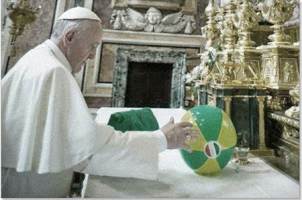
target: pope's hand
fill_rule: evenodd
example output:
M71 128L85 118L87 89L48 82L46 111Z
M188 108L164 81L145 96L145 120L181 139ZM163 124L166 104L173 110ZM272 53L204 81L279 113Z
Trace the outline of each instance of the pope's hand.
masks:
M191 150L189 146L188 143L193 142L198 136L198 131L193 129L191 123L187 122L174 123L174 118L172 117L168 123L161 128L161 130L166 137L167 143L167 148L170 149L176 149L180 148L187 149L188 151L192 151Z

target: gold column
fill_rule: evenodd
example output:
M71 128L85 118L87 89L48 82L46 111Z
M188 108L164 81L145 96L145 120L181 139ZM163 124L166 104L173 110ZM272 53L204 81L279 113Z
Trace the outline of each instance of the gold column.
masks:
M230 96L226 96L224 97L225 107L225 111L230 118L231 116L231 105L232 97Z

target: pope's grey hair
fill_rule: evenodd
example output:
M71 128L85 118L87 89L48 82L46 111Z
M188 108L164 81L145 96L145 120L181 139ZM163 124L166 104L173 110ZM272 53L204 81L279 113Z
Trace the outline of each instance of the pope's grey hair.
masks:
M84 19L80 19L78 20L58 20L55 24L51 35L51 39L59 40L61 38L69 31L71 30L75 30L79 32L84 32L88 30L95 31L98 27L97 23L99 23L101 26L101 23L95 20Z

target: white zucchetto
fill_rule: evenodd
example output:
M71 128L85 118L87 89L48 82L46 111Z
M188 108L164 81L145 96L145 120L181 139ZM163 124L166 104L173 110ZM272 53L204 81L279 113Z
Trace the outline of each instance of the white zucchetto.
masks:
M89 19L99 21L101 22L101 20L94 12L89 9L82 7L74 7L76 8L72 8L64 12L58 19L59 20L68 19L66 20L81 19Z

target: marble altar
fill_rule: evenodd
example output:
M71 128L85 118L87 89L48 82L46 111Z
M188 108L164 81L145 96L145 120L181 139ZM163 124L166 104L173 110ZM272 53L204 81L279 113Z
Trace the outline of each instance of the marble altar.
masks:
M113 177L106 176L86 175L82 196L86 198L279 198L283 199L292 198L299 198L300 193L299 182L291 178L280 171L272 167L259 158L249 154L249 164L245 165L239 165L235 163L235 159L231 160L218 176L200 176L194 173L184 162L178 150L167 150L159 154L159 174L158 179L154 181L138 179ZM175 116L175 121L178 122L185 111L182 109L151 109L158 121L160 126L166 123L171 116ZM129 108L102 108L98 110L96 120L105 123L109 120L111 113L129 110Z

